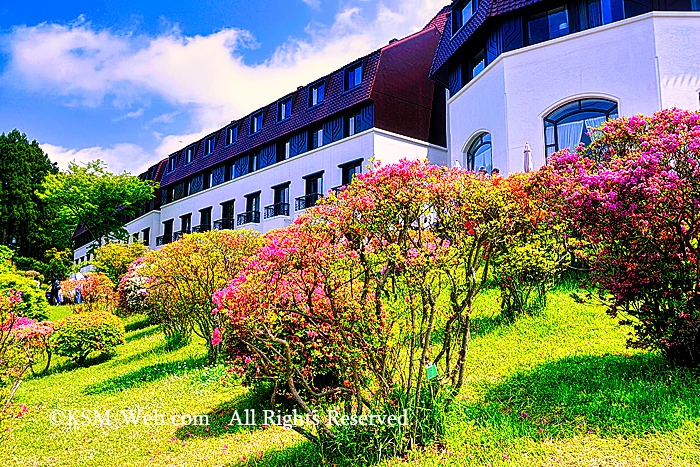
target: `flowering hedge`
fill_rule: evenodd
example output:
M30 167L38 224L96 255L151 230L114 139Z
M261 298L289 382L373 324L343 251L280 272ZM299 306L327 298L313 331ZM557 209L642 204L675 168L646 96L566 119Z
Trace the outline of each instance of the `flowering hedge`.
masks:
M21 346L17 344L16 328L22 325L26 320L16 314L16 310L22 302L21 292L16 291L11 291L0 294L0 427L2 422L8 415L8 411L15 393L25 374L31 368L31 362Z
M578 241L577 254L590 265L592 282L608 301L610 314L635 327L634 337L630 341L631 346L660 349L670 360L682 365L700 366L700 302L698 293L700 246L700 113L672 109L659 112L650 117L638 116L609 121L595 133L593 144L574 153L566 151L556 154L537 176L555 215L569 226L570 235Z
M77 290L81 291L82 304L75 307L75 312L91 312L100 311L115 312L117 308L119 298L115 290L115 285L108 276L102 273L88 273L85 278L75 281L64 281L61 285L64 296L73 302L75 302Z

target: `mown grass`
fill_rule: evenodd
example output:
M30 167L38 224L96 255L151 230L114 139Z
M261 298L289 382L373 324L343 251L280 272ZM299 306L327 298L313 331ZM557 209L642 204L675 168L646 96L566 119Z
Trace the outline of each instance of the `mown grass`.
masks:
M499 322L494 292L481 298L469 355L468 382L449 418L446 448L413 452L408 458L388 460L381 466L691 466L700 465L700 374L696 371L670 368L658 354L625 349L626 333L597 306L575 303L564 291L553 294L546 309L535 316L523 317L512 323ZM59 360L49 375L27 381L17 394L17 401L31 406L28 416L14 422L0 450L0 465L121 466L308 466L325 465L315 448L294 432L278 428L257 429L228 426L233 411L260 406L258 398L235 385L221 385L224 367L204 367L205 352L198 342L169 353L157 328L131 322L126 343L115 358L83 369ZM209 414L210 426L81 426L70 428L50 423L51 411L83 408L115 411L138 408L170 414Z

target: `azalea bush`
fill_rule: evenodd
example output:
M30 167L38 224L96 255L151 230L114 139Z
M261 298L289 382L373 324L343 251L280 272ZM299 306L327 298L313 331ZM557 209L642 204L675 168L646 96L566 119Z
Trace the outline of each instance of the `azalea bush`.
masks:
M148 312L147 293L147 287L148 279L141 274L144 258L137 258L129 267L126 274L122 278L117 289L119 304L118 308L120 316L123 315L144 314Z
M31 362L23 351L22 347L17 344L16 327L21 324L21 317L15 313L22 302L21 292L16 291L0 292L0 426L2 426L2 421L6 418L16 391L22 382L24 376L31 366Z
M84 366L89 355L94 352L99 352L107 354L111 354L115 352L117 346L124 343L125 331L124 325L120 318L108 312L102 311L95 311L90 313L74 314L56 323L54 332L50 339L50 343L55 353L69 358L79 365Z
M635 328L629 346L658 349L674 363L689 366L700 366L700 270L697 266L700 259L700 113L673 109L659 112L650 117L638 116L610 121L594 133L592 145L574 152L564 151L554 155L538 176L538 182L550 195L549 203L559 220L569 225L569 234L578 241L577 253L591 268L591 281L608 303L610 314Z
M107 275L100 273L88 273L85 278L78 280L61 282L61 285L64 297L75 303L77 290L80 290L82 300L82 304L75 307L75 312L91 312L100 311L115 312L117 307L119 298L115 289L115 285Z
M217 329L220 334L219 315L211 313L214 307L212 300L213 293L224 287L241 270L246 260L261 246L261 238L255 233L247 230L231 231L214 230L209 232L191 234L156 251L149 252L138 266L133 268L127 279L131 284L124 283L122 289L122 302L130 303L129 307L137 307L142 285L145 290L145 309L154 321L162 324L167 338L188 341L193 333L206 342L210 361L217 360L220 347L212 337Z
M39 363L44 362L44 367L41 373L46 373L50 367L52 352L50 341L51 336L54 330L54 324L48 320L42 322L24 317L16 319L13 327L15 335L16 344L23 350L30 364L30 369L36 374L35 366Z
M315 427L294 427L308 438L348 453L347 446L361 444L364 462L381 455L392 455L439 440L443 433L442 415L464 385L474 300L488 282L493 263L510 232L503 228L510 206L508 185L498 186L503 180L485 180L462 170L405 161L364 174L338 194L327 197L288 228L266 234L266 243L227 288L216 294L217 312L227 317L229 338L227 350L236 368L251 384L272 383L274 399L288 399L309 414L329 404L350 417L371 413L407 414L407 426L393 429L343 430L322 417Z
M109 242L95 250L95 258L91 263L96 269L96 271L102 273L110 279L114 284L118 284L122 278L128 271L129 266L136 260L144 255L148 249L143 244L136 242L129 244L121 242Z

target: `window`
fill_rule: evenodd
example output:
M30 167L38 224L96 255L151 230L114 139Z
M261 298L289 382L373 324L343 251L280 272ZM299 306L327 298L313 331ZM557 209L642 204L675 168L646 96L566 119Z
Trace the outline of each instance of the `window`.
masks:
M316 174L305 177L305 191L306 195L321 195L323 191L323 175L322 173Z
M568 17L568 11L566 7L562 7L531 17L528 21L528 44L534 44L558 37L566 35L570 32Z
M132 242L134 243L138 243L139 241L139 237L140 233L138 232L134 232L136 233L132 234Z
M231 220L235 218L235 211L234 206L235 202L233 201L229 201L227 202L221 203L222 209L222 219L229 220Z
M238 138L238 125L232 125L226 128L226 146L228 146L236 142Z
M172 172L175 171L176 166L177 162L177 157L176 155L169 157L168 166L168 172Z
M491 173L493 164L492 159L492 150L491 137L490 133L480 133L469 145L466 154L466 161L468 170L473 171L477 171L483 167L489 173Z
M192 221L192 216L191 214L187 214L185 215L180 217L181 227L181 229L180 229L182 233L190 233L191 231L192 226L191 219Z
M453 22L453 26L452 30L454 34L460 30L476 12L478 7L478 0L465 0L457 4L452 13Z
M149 246L150 244L150 228L145 228L147 229L142 230L142 234L143 244L145 246Z
M601 0L581 0L578 5L579 30L584 30L600 26L603 24L603 16Z
M313 107L323 102L325 97L325 81L320 81L310 86L309 93L309 107Z
M263 124L263 118L264 114L263 111L259 111L251 116L250 135L255 134L261 131Z
M485 69L486 63L485 53L483 49L472 59L471 63L470 78L473 79Z
M358 127L359 127L358 123L360 118L359 112L355 112L348 117L347 116L346 123L345 136L347 137L355 135L358 131Z
M280 162L289 159L291 155L291 141L288 139L281 141L278 145L276 157L277 162Z
M290 184L286 182L286 184L275 187L273 187L274 193L274 203L276 204L289 203L289 188Z
M214 153L216 142L216 137L214 136L210 136L212 137L207 138L205 144L205 155L210 155Z
M195 153L196 146L189 146L185 151L185 165L191 164L194 161Z
M544 119L546 156L548 157L555 152L565 148L574 149L581 143L585 145L590 143L589 129L597 127L607 120L618 117L618 106L616 102L604 99L581 99L566 104L553 111Z
M315 149L320 148L323 144L323 127L318 128L318 127L311 131L309 137L309 143L310 149Z
M290 182L272 187L273 193L273 204L265 208L265 218L270 218L280 216L289 216L290 209L289 206L289 190Z
M356 175L362 172L362 160L357 160L355 161L349 162L340 166L341 170L341 185L344 186L349 185L353 180Z
M212 219L212 207L208 207L199 211L200 215L200 224L198 229L200 232L207 231L211 229Z
M285 120L291 117L292 109L292 98L288 97L278 102L277 109L277 121L280 122Z
M344 90L346 91L350 90L359 86L362 82L363 67L362 62L352 65L345 69L345 77Z

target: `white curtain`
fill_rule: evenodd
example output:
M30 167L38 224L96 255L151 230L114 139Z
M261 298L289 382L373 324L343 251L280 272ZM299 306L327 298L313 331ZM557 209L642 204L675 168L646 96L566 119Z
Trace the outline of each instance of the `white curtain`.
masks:
M587 119L585 120L586 130L586 131L590 131L590 128L596 128L600 126L601 124L605 122L606 118L605 116L599 116L601 117L596 117Z
M576 148L581 141L581 139L583 132L584 121L561 124L557 124L558 145L558 149L561 150L565 148L568 148L572 150Z
M554 136L554 126L550 126L545 128L546 145L553 145L555 141Z

